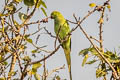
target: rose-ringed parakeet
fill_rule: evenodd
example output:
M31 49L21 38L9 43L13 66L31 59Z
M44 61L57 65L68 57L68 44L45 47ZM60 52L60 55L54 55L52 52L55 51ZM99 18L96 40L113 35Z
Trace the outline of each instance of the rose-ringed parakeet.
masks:
M72 80L71 67L71 59L70 55L71 49L71 39L70 34L68 37L69 31L70 33L70 28L68 22L67 21L61 13L57 11L53 11L51 14L51 18L54 19L54 30L56 34L58 37L59 42L61 43L63 40L62 47L64 51L67 62L68 68L69 70L70 80Z

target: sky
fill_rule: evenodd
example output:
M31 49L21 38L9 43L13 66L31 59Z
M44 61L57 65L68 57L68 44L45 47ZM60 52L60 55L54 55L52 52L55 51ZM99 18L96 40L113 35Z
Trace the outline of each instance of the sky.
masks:
M72 66L72 70L73 80L98 80L100 79L96 79L95 72L97 63L92 65L86 65L83 67L81 66L83 57L78 55L78 54L82 49L87 48L91 45L90 44L89 42L80 30L81 29L77 29L74 33L73 31L71 38L72 38L72 46L71 54ZM75 21L73 17L73 13L75 13L76 16L81 18L81 19L87 14L89 10L91 10L93 9L89 7L89 3L97 3L95 4L100 5L106 0L44 0L47 6L47 7L46 11L49 16L52 11L56 10L62 13L66 19L73 21ZM115 49L119 52L120 42L120 36L119 38L120 30L120 24L119 20L120 14L119 6L120 0L111 0L110 4L111 6L111 11L110 13L107 9L105 15L108 15L109 20L104 22L103 29L103 37L104 41L103 43L104 49L106 49L112 51ZM66 61L63 50L61 47L56 53L47 60L47 65L48 71L52 71L51 70L64 65L65 63L65 69L60 71L59 73L61 78L67 78L67 80L69 80L69 76L67 68ZM94 37L98 37L99 26L97 22L98 22L100 15L98 12L96 12L89 17L81 24L85 31L90 35ZM43 35L45 34L41 35L39 43L41 45L47 45L49 46L45 49L52 50L54 47L53 42L54 44L54 39L47 35ZM54 30L54 25L53 20L49 20L48 23L44 24L41 24L41 26L46 27L49 31L50 32L55 35ZM41 20L42 18L46 18L40 10L38 10L34 16L31 21ZM77 26L70 23L69 22L71 29ZM32 32L33 30L37 29L32 26L30 31ZM22 12L26 11L24 10L26 9L22 9ZM2 0L0 2L0 4L2 4ZM50 80L51 80L51 78L47 79ZM21 5L23 5L22 3ZM24 5L23 7L25 7Z
M72 60L72 70L73 80L97 80L95 75L96 66L97 68L96 64L90 65L85 65L83 68L81 65L83 57L79 56L78 55L79 51L85 48L88 48L90 44L89 42L83 34L78 28L72 35L72 50L71 54ZM89 7L89 3L97 3L95 4L100 5L106 0L48 0L47 2L47 0L45 1L48 7L47 12L50 13L55 10L59 11L63 14L65 18L69 20L74 21L73 14L74 12L76 16L81 18L81 19L87 14L89 10L93 10ZM112 51L115 49L119 52L120 49L118 48L120 45L120 36L119 38L120 30L120 24L119 19L120 15L120 10L118 10L119 6L120 0L111 0L110 4L111 6L111 11L110 13L107 9L105 15L108 15L109 20L104 22L103 29L103 38L104 40L103 45L105 49ZM99 25L97 23L98 19L99 21L100 14L96 12L85 20L82 24L82 26L87 33L92 36L98 38ZM56 60L56 58L55 57L59 56L59 60L56 61L56 63L61 63L65 62L64 58L61 56L65 56L61 54L59 54L64 52L62 50L61 48L60 52L60 53L54 55L54 56L52 56L51 62ZM51 28L48 30L54 31L52 30L54 29L50 27L53 26L53 21L49 21L50 25L51 26L46 26ZM67 75L60 75L64 77L68 77L68 74L65 72L62 74L67 74ZM70 23L71 28L74 28L76 26L71 24ZM50 65L54 65L54 63L50 63ZM99 78L98 80L100 80ZM51 24L52 22L52 25Z

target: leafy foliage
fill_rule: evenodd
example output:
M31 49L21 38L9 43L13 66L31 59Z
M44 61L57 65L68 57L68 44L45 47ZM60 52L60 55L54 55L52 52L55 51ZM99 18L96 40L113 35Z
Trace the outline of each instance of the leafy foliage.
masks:
M104 69L99 69L99 67L96 71L96 78L98 78L106 75L106 73Z
M99 56L98 52L92 47L84 49L79 52L79 55L82 55L84 58L82 64L83 67L85 64L92 64L96 62L96 61L100 61L99 63L100 67L99 65L96 71L96 78L98 78L106 75L111 69L110 67L106 67L107 64L105 64L103 63L103 59ZM117 71L119 72L120 67L119 62L120 64L120 59L116 52L113 53L113 52L107 50L107 51L103 53L103 54L108 61L112 64L113 64ZM88 58L92 57L93 57L93 59L89 61L88 60L87 62ZM91 55L91 56L88 55L92 54Z
M90 57L89 54L90 52L92 55L93 56L98 56L98 54L94 48L92 47L91 47L89 48L84 49L79 52L79 55L82 55L84 58L82 64L83 67L85 63L86 64L92 64L98 60L96 60L88 61L87 63L87 59Z

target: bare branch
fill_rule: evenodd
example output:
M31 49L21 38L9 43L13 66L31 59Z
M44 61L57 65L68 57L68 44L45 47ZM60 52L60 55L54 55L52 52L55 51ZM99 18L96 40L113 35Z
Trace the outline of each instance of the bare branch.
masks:
M65 65L62 66L57 68L56 68L49 72L47 76L50 77L48 76L52 75L52 73L59 71L57 70L65 69Z
M57 50L58 52L59 47L60 49L61 44L59 44L56 49L49 54L49 55L44 58L34 62L30 62L29 65L30 65L41 62L47 59L51 56L56 53Z

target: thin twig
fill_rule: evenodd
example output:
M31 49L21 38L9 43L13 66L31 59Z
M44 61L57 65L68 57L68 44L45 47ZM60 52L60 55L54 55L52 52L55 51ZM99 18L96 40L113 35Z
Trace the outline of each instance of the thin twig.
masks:
M37 46L33 43L31 43L33 46L41 51L48 53L50 53L52 52L44 49L42 49L42 48Z
M101 42L95 38L91 36L90 37L90 38L98 42L99 43Z
M54 38L55 38L57 37L51 34L53 33L50 33L44 26L44 30L48 33L47 34Z
M45 27L41 27L43 28L40 28L36 31L35 32L30 34L31 35L33 35L39 32L41 31L39 30L41 30Z
M16 61L16 57L17 57L15 53L13 53L12 60L11 59L11 64L9 72L7 79L7 80L11 80L12 74L9 73L12 73L14 70Z
M19 26L22 27L26 24L27 24L27 23L31 18L35 12L37 8L38 2L40 0L37 0L35 6L33 10L28 16L26 20Z
M107 59L107 57L106 59L102 53L101 53L97 47L92 41L89 37L88 35L81 26L80 23L80 21L78 21L78 25L80 29L83 33L93 46L95 49L103 59L111 68L115 74L116 78L119 78L116 72L116 71L112 65Z
M27 73L27 71L26 71L28 66L30 65L28 65L29 61L25 66L23 71L21 72L23 72L21 76L20 80L23 80L25 77Z
M50 77L48 76L52 75L52 73L59 71L57 70L65 69L65 63L63 66L56 68L49 72L47 76Z
M59 47L60 49L61 44L59 44L56 49L49 54L49 55L44 58L37 61L31 62L28 64L30 65L41 62L47 59L51 56L56 53L57 50L58 52Z
M5 61L11 57L12 55L11 53L9 56L2 60L0 62L1 63Z
M60 39L59 36L61 29L61 25L60 27L57 34L56 33L56 38L54 44L54 48L56 49L57 40L61 41L58 39Z
M44 60L43 64L44 62L43 66L44 70L43 76L43 80L46 80L47 77L46 72L46 61ZM45 59L45 56L44 57Z
M99 28L99 35L100 47L102 51L103 52L104 52L103 47L103 42L102 35L103 31L102 30L103 26L103 22L101 22ZM105 8L104 6L100 20L101 18L103 20Z

